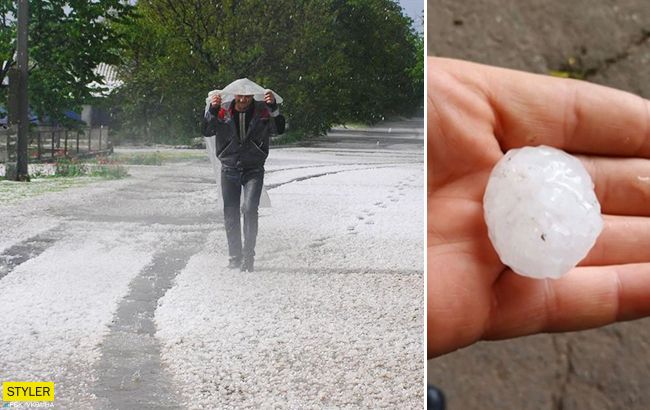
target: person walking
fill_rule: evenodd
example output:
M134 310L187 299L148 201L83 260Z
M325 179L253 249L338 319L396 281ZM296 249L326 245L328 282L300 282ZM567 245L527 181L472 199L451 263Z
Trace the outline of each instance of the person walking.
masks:
M233 82L221 90L215 90L209 93L209 106L205 113L202 132L205 137L215 136L215 153L221 164L221 186L224 210L224 221L228 245L229 259L228 268L244 271L253 272L256 241L258 229L258 209L264 181L264 165L269 153L270 136L281 133L278 126L284 127L283 117L279 115L279 103L283 102L280 96L248 79L244 78ZM243 247L241 217L243 213ZM243 191L243 199L240 212L240 202Z

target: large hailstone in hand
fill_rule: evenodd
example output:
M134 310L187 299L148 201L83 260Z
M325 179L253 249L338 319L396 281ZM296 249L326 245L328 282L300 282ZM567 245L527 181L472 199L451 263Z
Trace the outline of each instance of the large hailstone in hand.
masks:
M595 195L593 181L578 159L560 150L545 146L510 149L492 170L484 197L484 213L490 239L502 262L518 274L535 278L558 278L567 272L583 259L594 244L603 227L599 203Z

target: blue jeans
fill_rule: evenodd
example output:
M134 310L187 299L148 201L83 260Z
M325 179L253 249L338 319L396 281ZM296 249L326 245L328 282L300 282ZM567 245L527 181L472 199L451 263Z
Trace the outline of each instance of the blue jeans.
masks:
M243 169L223 167L221 173L221 185L224 208L224 220L230 260L245 257L251 257L255 255L254 251L258 228L258 209L263 186L264 172L264 167ZM242 250L241 215L243 213L243 227L244 245ZM244 196L240 211L240 201L242 190Z

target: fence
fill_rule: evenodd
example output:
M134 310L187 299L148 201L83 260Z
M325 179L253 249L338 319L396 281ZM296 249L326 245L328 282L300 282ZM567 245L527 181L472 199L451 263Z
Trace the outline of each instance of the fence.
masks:
M8 147L7 148L8 143L8 139L10 134L10 130L6 129L2 126L0 126L0 163L6 163L8 159L7 157Z
M29 162L49 161L61 157L75 157L94 156L111 153L113 148L109 136L109 129L105 127L89 128L81 130L71 130L59 127L42 126L31 129L29 133L28 150ZM6 162L12 160L15 153L16 135L15 126L7 129L0 129L0 162Z

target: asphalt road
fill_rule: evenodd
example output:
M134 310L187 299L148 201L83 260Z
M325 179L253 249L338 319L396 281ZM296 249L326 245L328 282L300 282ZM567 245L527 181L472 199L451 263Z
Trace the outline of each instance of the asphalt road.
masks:
M553 70L570 71L581 75L584 79L650 97L650 8L646 0L576 0L572 1L552 0L487 0L479 2L444 0L427 0L427 53L431 55L463 59L493 65L546 74Z
M422 408L423 244L423 133L421 120L350 132L309 142L310 147L274 148L265 168L272 208L261 208L256 272L244 274L226 269L225 237L213 170L204 152L163 166L130 166L131 177L44 195L0 208L0 288L4 297L0 310L4 329L0 336L0 380L55 381L55 409L157 409L374 407L379 408ZM397 140L387 128L400 128Z
M499 66L546 74L553 70L570 71L581 75L586 80L618 88L650 98L650 6L646 0L599 1L583 0L572 1L554 0L537 1L493 0L478 2L462 2L450 0L428 0L428 54L469 60ZM650 320L646 319L585 332L553 335L541 335L508 341L481 343L428 362L427 381L441 387L447 395L450 410L494 409L577 409L581 410L650 409Z

